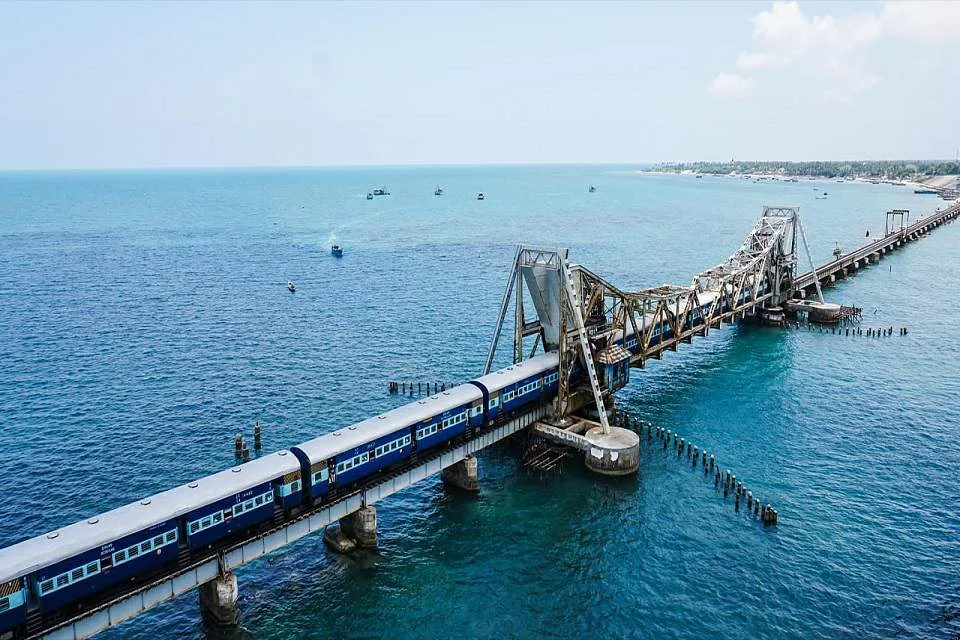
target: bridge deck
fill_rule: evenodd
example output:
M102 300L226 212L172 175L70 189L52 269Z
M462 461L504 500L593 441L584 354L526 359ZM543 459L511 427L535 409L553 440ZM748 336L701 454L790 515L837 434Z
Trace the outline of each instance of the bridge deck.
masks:
M877 257L893 249L898 248L946 222L952 221L960 216L960 201L943 210L923 218L901 230L892 232L851 252L841 256L837 259L817 268L816 273L822 285L829 284L829 278L839 273L843 275L845 269L857 268L856 264L877 254ZM808 295L813 293L815 276L813 272L806 272L795 279L796 289L805 291Z

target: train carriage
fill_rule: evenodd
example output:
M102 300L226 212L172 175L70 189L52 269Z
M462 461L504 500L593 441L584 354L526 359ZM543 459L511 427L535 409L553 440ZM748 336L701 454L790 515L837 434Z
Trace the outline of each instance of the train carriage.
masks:
M302 503L302 488L299 478L293 477L301 471L298 459L287 451L280 451L187 484L177 489L186 495L193 506L183 513L186 540L191 549L205 547L236 532L250 528L272 517L275 504L289 511Z
M147 573L176 557L178 536L176 519L169 519L132 534L124 536L93 549L40 569L30 579L31 587L42 611L51 611L132 577Z
M558 375L559 358L555 352L539 355L506 368L491 373L471 381L471 384L485 390L484 394L487 399L488 420L492 421L504 414L541 399L545 392L555 392L558 387Z
M200 538L188 539L189 523L223 503L230 502L231 520L245 526L270 517L273 511L275 487L288 472L300 470L296 458L288 452L277 452L245 464L154 495L85 520L21 542L0 550L0 635L22 624L26 606L38 605L43 612L59 609L124 580L145 577L167 563L175 562L179 547L189 542L195 547ZM213 527L202 539L206 544L225 536L239 527ZM234 520L233 508L244 504L243 513L251 516ZM246 502L253 498L253 508L246 510Z
M300 462L302 473L312 479L310 495L313 500L322 499L331 487L348 485L408 458L416 452L428 449L461 434L470 426L482 424L483 408L481 391L473 385L461 385L435 395L395 408L383 414L318 437L290 449ZM327 484L317 482L314 469L326 464L329 472L324 479ZM436 432L424 433L421 428L437 426Z
M13 629L25 623L27 608L27 590L24 578L15 578L0 584L0 636L7 630Z

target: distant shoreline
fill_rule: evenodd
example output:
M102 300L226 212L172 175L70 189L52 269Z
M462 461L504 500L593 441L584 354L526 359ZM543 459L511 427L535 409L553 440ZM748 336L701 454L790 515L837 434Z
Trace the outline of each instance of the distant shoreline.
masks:
M952 161L868 161L846 162L839 161L777 162L732 161L721 162L664 163L638 172L683 175L717 175L747 179L797 182L805 180L832 180L840 182L851 181L912 187L919 189L949 190L957 188L960 163Z

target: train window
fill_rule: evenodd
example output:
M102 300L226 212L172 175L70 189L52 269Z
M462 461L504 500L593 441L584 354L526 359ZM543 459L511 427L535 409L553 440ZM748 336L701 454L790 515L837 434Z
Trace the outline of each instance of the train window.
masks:
M42 595L52 590L53 586L53 580L47 580L40 584L40 589Z
M199 529L199 523L195 521L190 523L190 532L191 534L196 533Z
M166 534L165 539L167 543L174 542L172 541L176 540L177 535L176 531L171 531ZM222 514L217 514L221 516L222 518Z
M76 581L81 580L84 576L84 571L82 567L72 571L71 576L71 581Z
M292 483L291 487L293 491L299 491L301 487L300 486L300 482L301 481L297 480Z
M153 547L156 548L163 546L163 536L158 536L153 539L152 544Z
M121 551L117 552L113 555L114 564L120 564L126 560L126 550ZM195 526L195 524L191 527Z
M86 567L86 573L89 577L89 575L93 575L99 572L99 561L88 564Z
M139 554L139 550L137 546L131 546L127 551L128 560L129 559L131 559L135 557Z
M152 548L152 542L150 541L146 541L140 545L140 551L144 553L149 552Z
M66 573L56 577L56 584L58 588L67 585L69 581L69 577Z
M204 518L200 521L200 524L201 528L205 529L212 525L212 516L209 516Z
M0 613L6 612L9 608L9 597L0 598Z
M213 522L214 524L218 524L222 521L223 517L223 513L221 512L216 512L213 516ZM167 537L169 538L170 534L168 532Z

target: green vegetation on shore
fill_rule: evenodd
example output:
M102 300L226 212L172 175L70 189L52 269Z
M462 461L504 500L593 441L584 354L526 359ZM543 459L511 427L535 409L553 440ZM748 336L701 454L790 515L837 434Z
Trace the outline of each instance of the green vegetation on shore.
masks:
M927 176L954 175L960 173L960 163L953 161L820 161L798 162L770 161L730 161L718 162L664 163L656 166L655 171L680 172L686 171L707 174L732 174L777 175L840 178L871 178L893 180L911 180Z

